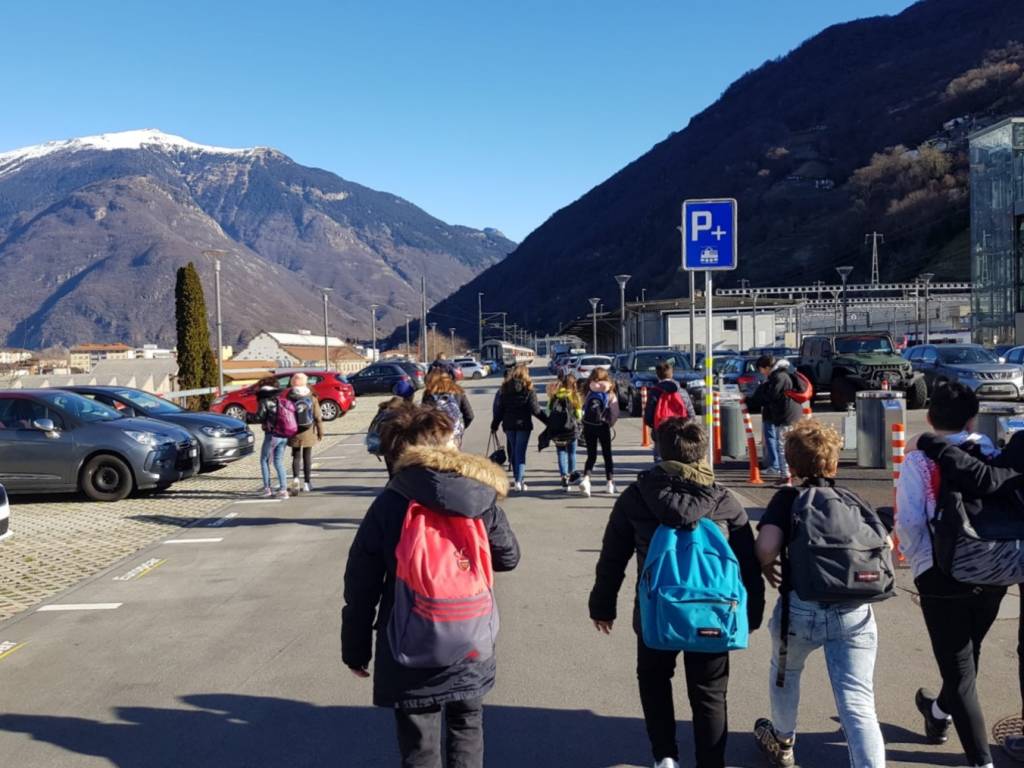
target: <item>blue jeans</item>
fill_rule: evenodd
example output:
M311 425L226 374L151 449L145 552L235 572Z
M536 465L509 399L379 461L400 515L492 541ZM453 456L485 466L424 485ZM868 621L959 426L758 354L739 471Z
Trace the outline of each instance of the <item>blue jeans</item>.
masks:
M527 452L531 433L530 431L513 430L506 433L510 461L512 465L515 482L522 482L525 478Z
M824 604L802 601L792 592L785 684L781 689L776 684L780 643L781 598L777 603L769 627L773 644L772 660L769 680L772 722L779 737L792 738L796 735L801 675L807 658L814 650L824 647L825 659L841 723L848 745L851 766L855 768L885 768L885 747L875 708L873 677L877 647L877 629L870 605Z
M766 422L763 424L764 436L764 447L766 459L766 471L775 473L783 477L789 477L789 469L785 459L784 443L789 427L771 424Z
M261 450L260 465L264 488L269 488L271 483L270 472L270 464L272 459L278 476L280 489L285 489L287 485L287 478L284 461L284 456L287 445L287 438L274 436L269 433L264 433L264 439Z
M556 445L556 452L559 470L562 477L567 477L576 471L576 458L578 441L574 440L565 444L564 447Z

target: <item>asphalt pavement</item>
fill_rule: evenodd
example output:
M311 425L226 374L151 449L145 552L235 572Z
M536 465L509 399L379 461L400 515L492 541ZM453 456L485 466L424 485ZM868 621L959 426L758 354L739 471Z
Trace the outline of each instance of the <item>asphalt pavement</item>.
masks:
M383 465L364 451L360 436L352 435L318 456L314 493L283 502L242 495L198 524L182 530L0 626L0 766L35 768L186 766L200 768L397 765L391 712L370 706L370 682L356 679L341 666L338 637L342 575L348 546L370 501L387 480ZM496 768L596 768L651 765L634 676L635 638L629 624L632 574L619 600L621 620L609 638L597 633L588 620L586 604L602 533L613 498L599 492L589 499L561 491L553 450L529 454L528 493L511 497L504 504L523 549L519 570L496 577L503 626L498 649L499 680L486 708L487 765ZM877 607L881 643L876 672L877 704L892 766L961 766L957 741L938 747L925 743L912 698L918 685L937 687L938 678L909 576L902 572L899 596ZM752 635L750 649L732 655L729 762L732 766L763 766L750 734L755 718L767 715L769 639L764 628ZM800 765L815 768L848 764L822 657L813 656L804 675L797 757ZM1020 712L1016 657L1016 592L986 642L979 685L989 725ZM623 419L616 428L616 476L623 485L648 464L649 452L640 446L639 419ZM498 381L466 382L479 418L467 431L465 450L484 453L491 399ZM756 519L771 491L747 485L740 466L722 472ZM884 472L846 469L853 488L883 499L892 487ZM692 765L692 742L682 679L677 679L677 710L683 765ZM1016 765L996 750L996 766Z

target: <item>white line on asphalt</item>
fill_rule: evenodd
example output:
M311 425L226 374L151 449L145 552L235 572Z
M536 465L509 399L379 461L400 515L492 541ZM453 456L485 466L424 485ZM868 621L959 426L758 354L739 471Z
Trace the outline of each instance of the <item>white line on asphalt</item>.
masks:
M25 645L25 643L10 641L2 641L0 644L0 661Z
M166 559L152 558L139 565L120 576L114 577L113 580L118 581L126 581L135 579L143 576L166 562Z
M238 512L231 512L224 516L216 519L209 523L209 527L219 527L225 524L229 520L238 516Z
M223 541L223 537L218 537L216 538L200 538L178 539L169 539L162 543L166 544L183 544L206 543L217 543Z
M74 611L107 610L112 610L121 607L123 603L88 603L72 604L54 604L42 606L36 610L39 612Z
M241 500L233 503L238 504L252 504L275 503L279 503L283 500L275 498L268 498L262 499Z

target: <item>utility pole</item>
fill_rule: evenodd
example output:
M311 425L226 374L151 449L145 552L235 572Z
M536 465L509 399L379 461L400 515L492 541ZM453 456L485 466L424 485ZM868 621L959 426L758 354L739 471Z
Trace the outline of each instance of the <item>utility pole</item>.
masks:
M427 362L428 358L427 312L425 278L421 276L421 318L420 333L421 337L420 354L420 362Z
M372 336L372 356L371 361L376 362L378 358L376 344L376 312L379 306L377 303L370 304Z
M455 327L450 327L449 329L451 341L450 347L451 349L451 355L453 359L456 355L455 346Z
M620 351L626 351L627 345L626 336L625 313L625 287L632 275L626 274L615 275L615 279L619 286L620 290Z
M223 370L223 350L222 327L221 294L220 278L221 274L221 259L229 254L226 250L203 250L203 255L212 257L214 261L215 283L215 314L217 345L216 356L218 372L218 395L223 394L224 383Z
M871 284L877 284L880 282L879 275L879 259L878 246L879 242L884 243L884 234L877 232L873 232L865 235L865 244L870 240L872 247Z
M483 321L482 302L483 292L478 292L478 354L482 355L483 337Z
M736 312L738 324L739 342L739 352L743 352L746 348L744 345L744 326L742 310L741 306L738 303ZM746 292L749 288L750 280L742 277L738 282L740 283L740 289Z
M327 286L321 289L323 300L324 349L325 359L324 364L325 370L330 370L330 365L328 337L328 295L333 290Z
M431 333L436 341L436 334L437 334L436 330L437 322L430 322L429 324ZM435 356L440 355L440 350L435 351Z
M931 280L934 278L934 273L924 273L919 277L924 283L924 344L930 343L929 289Z
M590 298L589 301L592 308L592 349L591 354L597 354L597 315L598 305L600 301L600 298Z
M837 273L841 276L842 284L843 322L842 329L844 333L848 331L848 307L847 282L849 275L853 270L853 266L841 266L836 268Z
M407 313L405 314L406 344L406 357L411 360L410 326L411 315Z
M507 313L503 311L502 316L502 340L507 342Z

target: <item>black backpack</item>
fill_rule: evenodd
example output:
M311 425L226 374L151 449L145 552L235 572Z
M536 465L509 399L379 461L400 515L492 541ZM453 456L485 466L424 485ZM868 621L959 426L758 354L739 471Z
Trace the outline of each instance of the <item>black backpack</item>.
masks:
M604 392L590 392L586 397L583 406L583 423L592 426L601 426L610 423L610 416L609 395Z
M579 431L579 422L577 418L575 409L568 397L557 397L553 401L549 411L547 430L553 441L571 441L577 439Z
M297 428L300 432L305 431L312 427L315 422L314 405L312 397L301 397L295 400Z

